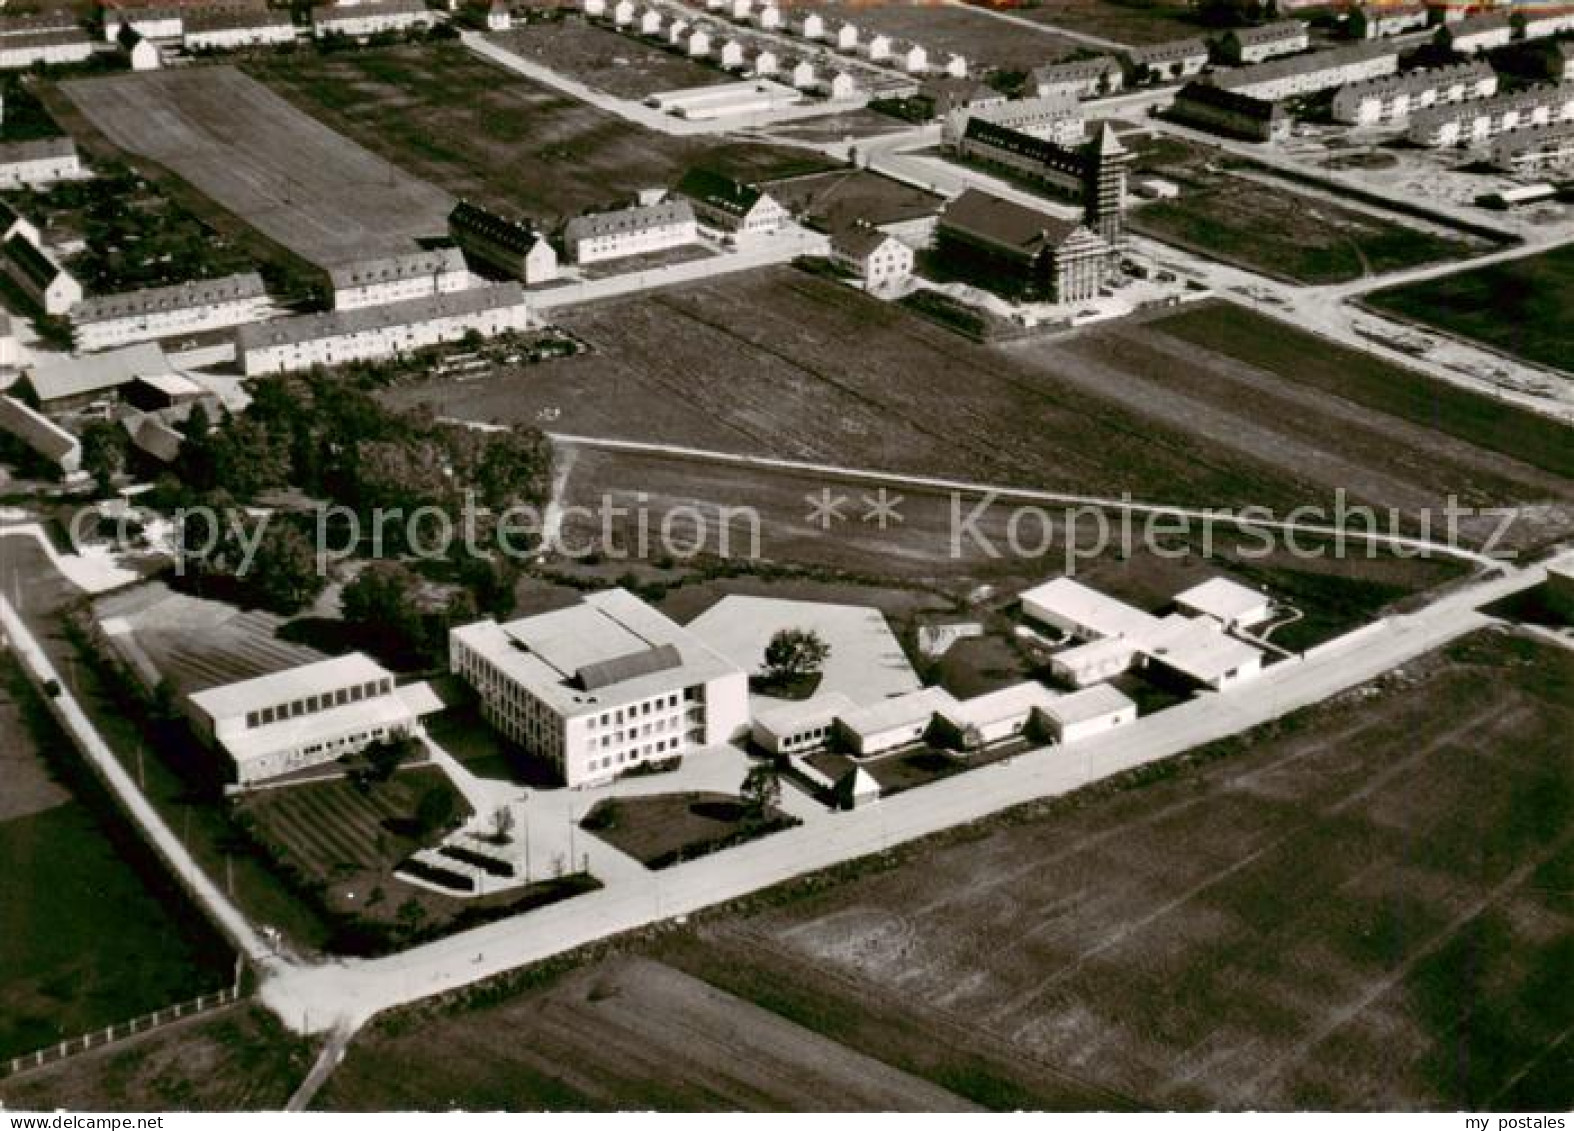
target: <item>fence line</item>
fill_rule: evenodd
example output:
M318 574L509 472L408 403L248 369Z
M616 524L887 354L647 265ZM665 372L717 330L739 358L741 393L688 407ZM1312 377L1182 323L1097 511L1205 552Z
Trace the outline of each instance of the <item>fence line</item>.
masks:
M61 1061L91 1050L101 1048L139 1034L150 1032L181 1020L212 1012L236 1003L243 998L241 983L239 979L235 984L227 988L168 1006L143 1015L55 1043L30 1053L0 1061L0 1079Z

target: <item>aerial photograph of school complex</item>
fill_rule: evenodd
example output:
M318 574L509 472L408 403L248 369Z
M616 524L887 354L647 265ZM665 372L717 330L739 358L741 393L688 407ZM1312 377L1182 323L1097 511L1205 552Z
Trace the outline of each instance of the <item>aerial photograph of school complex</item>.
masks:
M238 1114L541 1113L1051 1112L1084 1122L1224 1111L1255 1120L1407 1112L1459 1131L1566 1130L1574 1099L1574 4L1545 0L3 0L0 21L0 1110L5 1127L153 1128Z

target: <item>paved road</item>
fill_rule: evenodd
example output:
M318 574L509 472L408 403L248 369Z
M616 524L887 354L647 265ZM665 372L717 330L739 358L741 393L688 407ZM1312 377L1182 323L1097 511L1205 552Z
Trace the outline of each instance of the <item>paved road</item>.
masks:
M1414 614L1394 617L1293 661L1280 662L1249 686L1231 694L1203 696L1069 749L1046 748L892 797L862 811L826 814L795 829L650 876L645 883L615 883L593 893L386 958L285 968L263 984L262 997L290 1026L317 1030L361 1024L382 1010L461 987L616 934L688 913L1030 801L1065 793L1102 779L1247 729L1352 688L1490 622L1477 607L1542 581L1545 570L1535 566L1462 587Z

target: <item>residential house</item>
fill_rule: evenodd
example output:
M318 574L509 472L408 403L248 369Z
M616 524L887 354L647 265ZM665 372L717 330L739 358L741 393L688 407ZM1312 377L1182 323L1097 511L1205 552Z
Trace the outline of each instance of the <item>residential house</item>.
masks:
M88 353L133 343L201 333L260 320L267 315L269 303L262 278L254 271L223 277L85 298L74 306L69 315L77 348Z
M653 253L694 243L698 238L697 224L692 206L687 199L675 199L652 204L585 215L571 219L565 227L563 241L569 256L574 262L584 264Z
M473 281L460 248L444 248L429 251L423 250L353 262L329 270L334 310L346 310L397 302L467 289Z
M448 220L450 236L469 258L524 282L527 286L555 280L558 274L557 253L543 232L529 223L504 217L462 199L450 213Z
M695 168L688 171L675 187L674 194L688 200L700 225L739 236L753 236L777 231L788 219L788 213L774 198L756 185L745 183L706 168Z

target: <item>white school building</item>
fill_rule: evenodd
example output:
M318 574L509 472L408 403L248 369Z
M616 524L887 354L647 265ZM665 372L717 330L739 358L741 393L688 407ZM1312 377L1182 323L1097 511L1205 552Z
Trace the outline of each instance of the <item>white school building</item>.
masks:
M657 762L741 737L749 727L748 675L682 627L623 589L591 593L574 607L500 624L489 619L450 631L450 669L477 692L485 718L506 737L554 766L569 786L608 780L643 763Z

